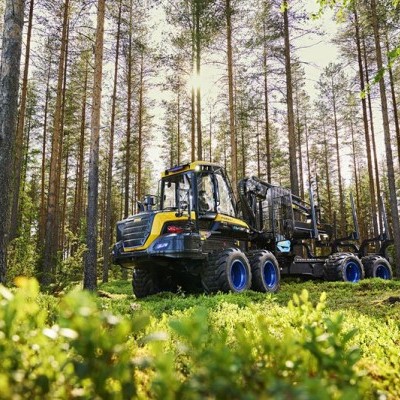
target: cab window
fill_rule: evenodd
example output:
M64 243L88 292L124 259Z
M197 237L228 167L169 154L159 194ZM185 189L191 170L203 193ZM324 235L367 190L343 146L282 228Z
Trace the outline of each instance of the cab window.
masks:
M187 208L190 202L190 208L192 208L192 197L190 196L191 188L191 176L188 174L180 174L164 178L162 181L162 189L163 193L162 204L162 209L170 209Z
M200 213L215 212L216 206L215 208L214 191L214 187L212 179L212 175L208 174L200 174L198 181L198 195L199 211Z
M233 197L225 178L220 171L216 171L215 174L216 184L219 196L217 206L217 212L224 214L235 217L235 211Z

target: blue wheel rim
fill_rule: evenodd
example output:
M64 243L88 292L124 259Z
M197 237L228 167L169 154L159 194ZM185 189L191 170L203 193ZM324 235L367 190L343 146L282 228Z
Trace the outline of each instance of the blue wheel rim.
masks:
M277 276L276 269L274 263L270 261L266 261L263 268L263 273L264 281L267 287L269 288L273 288L276 286L277 280Z
M351 261L350 261L346 263L345 268L345 274L347 281L355 283L359 281L361 278L361 269L357 262Z
M238 291L243 289L246 285L248 278L247 270L246 270L245 266L242 261L238 260L235 260L232 265L231 270L231 278L234 289Z
M376 274L374 275L378 278L379 278L387 280L391 279L391 276L390 271L387 267L387 266L383 264L379 264L376 269Z

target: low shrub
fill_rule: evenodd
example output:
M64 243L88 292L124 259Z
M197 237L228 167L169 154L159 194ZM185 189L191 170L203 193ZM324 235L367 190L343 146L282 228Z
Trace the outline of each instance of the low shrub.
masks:
M249 298L257 299L258 303L252 304L243 297L236 303L231 295L189 297L186 308L182 294L172 298L157 297L160 302L179 300L177 309L166 307L168 314L146 317L143 312L156 297L140 302L132 302L132 296L114 294L119 310L124 310L125 315L116 316L112 311L114 298L100 299L77 288L60 299L41 294L36 280L18 279L18 289L10 290L0 286L0 398L11 399L130 399L134 398L177 399L349 399L388 398L397 398L399 383L397 347L400 334L398 324L388 321L377 342L370 344L382 326L377 318L373 324L369 316L359 317L351 312L327 312L327 300L324 292L317 301L305 289L300 295L294 294L287 306L280 305L272 296L259 297L249 292ZM371 326L360 332L355 329L357 318L361 324ZM207 307L198 305L203 300Z

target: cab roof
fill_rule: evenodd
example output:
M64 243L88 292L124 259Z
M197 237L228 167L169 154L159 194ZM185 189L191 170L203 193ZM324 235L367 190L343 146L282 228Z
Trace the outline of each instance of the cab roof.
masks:
M220 165L216 163L212 163L204 161L193 161L195 162L178 165L164 171L161 175L162 178L184 172L190 171L194 171L206 169L210 169L213 170L221 167Z

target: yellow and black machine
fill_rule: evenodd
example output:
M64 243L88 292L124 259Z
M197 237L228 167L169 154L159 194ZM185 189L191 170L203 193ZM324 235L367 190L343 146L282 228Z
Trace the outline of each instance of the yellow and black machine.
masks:
M158 196L146 196L144 203L139 205L139 213L117 223L117 242L113 250L113 261L123 267L133 267L133 291L137 297L144 297L165 290L175 290L179 287L189 290L197 287L209 293L220 291L242 292L249 289L265 292L276 292L280 284L280 272L278 263L272 252L261 249L249 251L251 232L249 225L242 219L238 217L238 210L232 189L223 168L216 164L198 161L165 170L160 181Z

